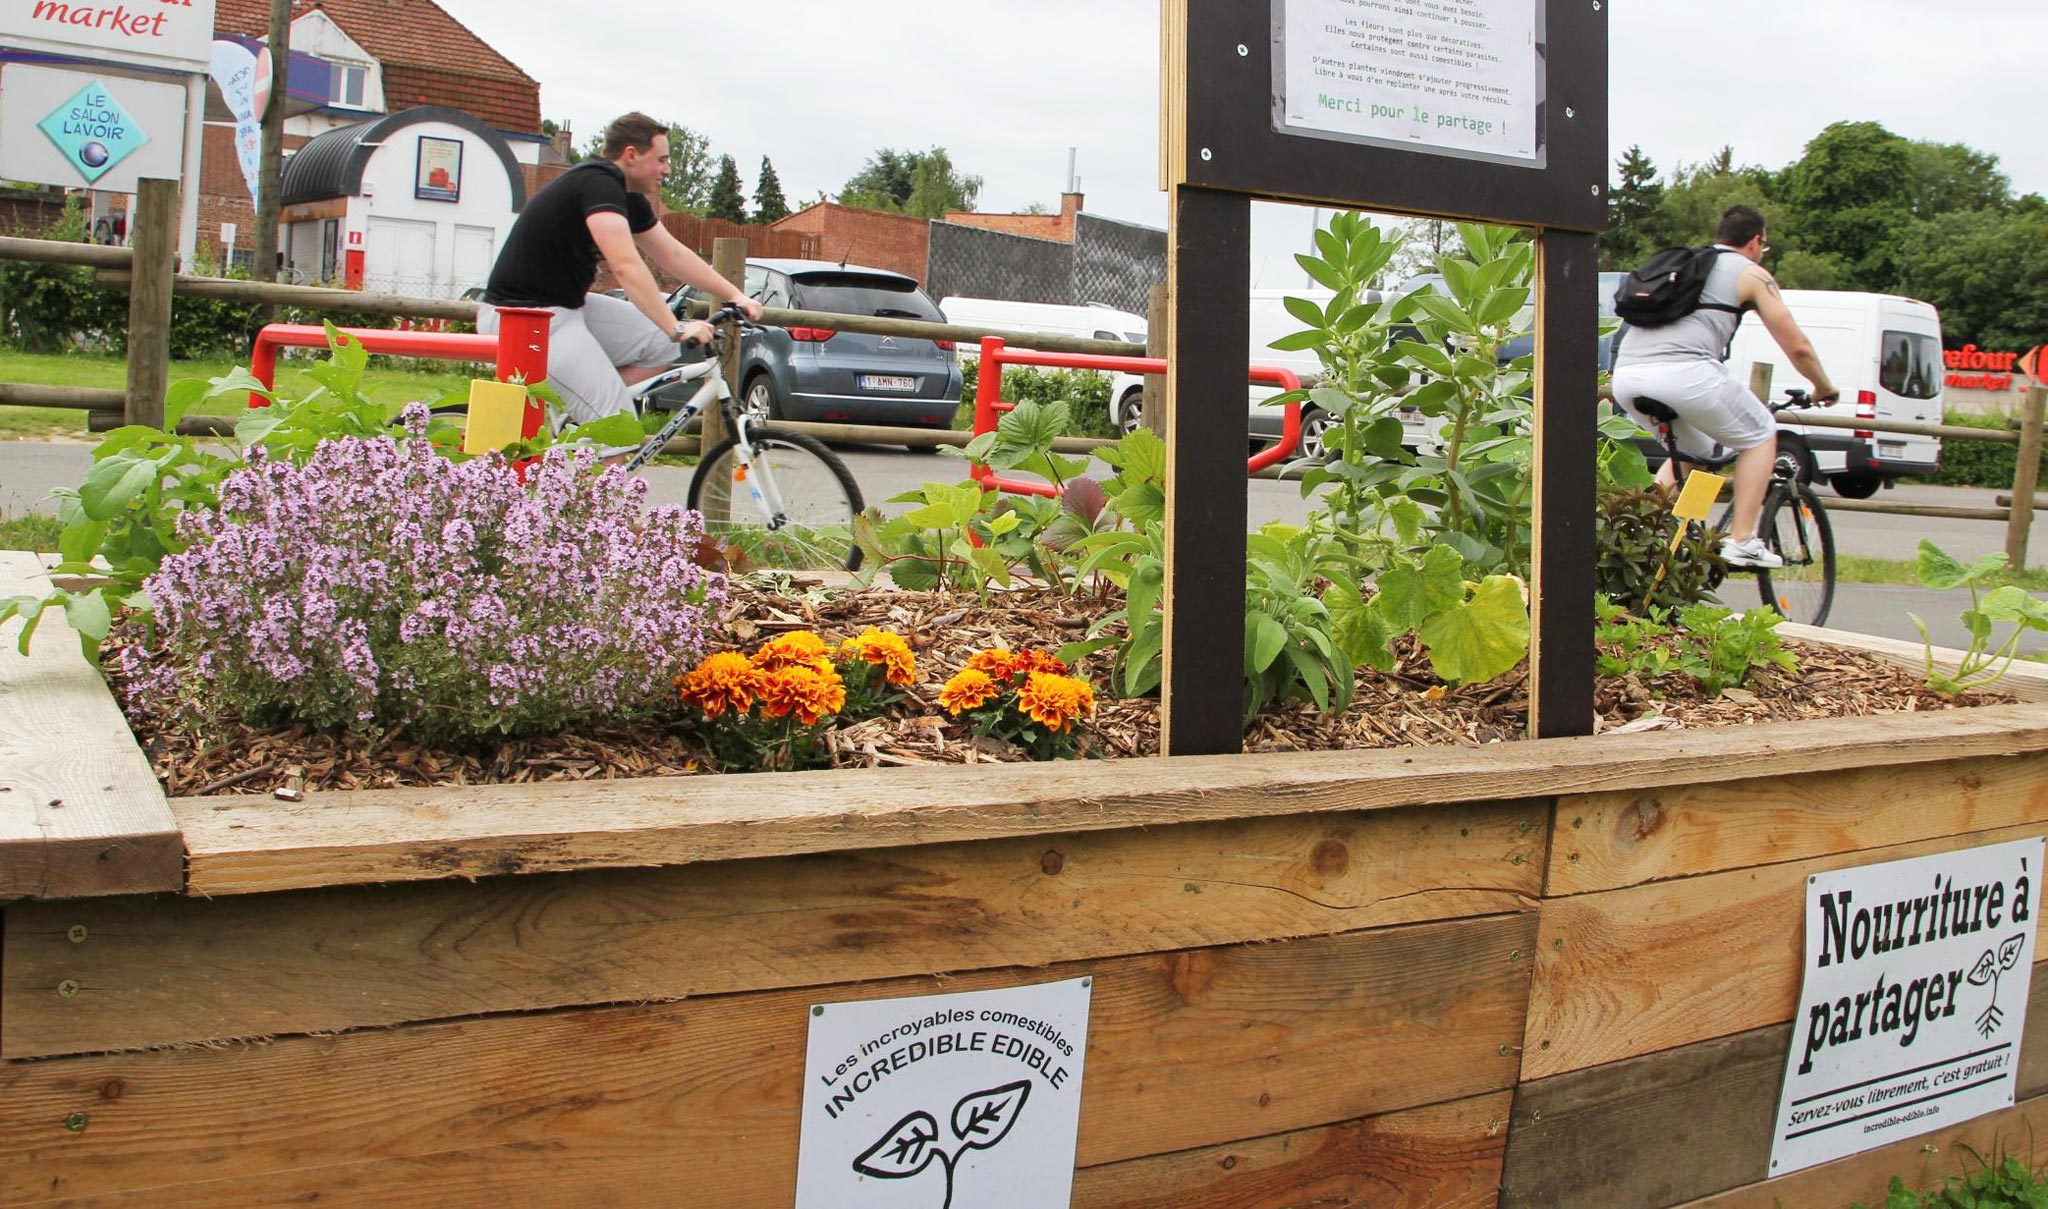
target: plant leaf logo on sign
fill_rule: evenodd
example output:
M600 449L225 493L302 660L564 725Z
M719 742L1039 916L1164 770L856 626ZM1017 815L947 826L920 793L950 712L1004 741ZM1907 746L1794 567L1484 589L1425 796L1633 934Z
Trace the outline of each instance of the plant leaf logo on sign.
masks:
M1954 1124L2012 1104L2039 912L2039 879L2045 840L2032 839L1816 875L1808 880L1804 980L1780 1102L1769 1175L1781 1175Z
M983 1209L1062 1209L1069 1204L1092 979L1084 978L1012 989L813 1006L808 1043L796 1206L800 1209L948 1209L955 1204Z

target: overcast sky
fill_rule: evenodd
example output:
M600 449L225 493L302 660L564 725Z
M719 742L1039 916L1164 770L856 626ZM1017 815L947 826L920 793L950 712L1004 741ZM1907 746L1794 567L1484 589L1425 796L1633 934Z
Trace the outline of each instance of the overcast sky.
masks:
M441 4L539 81L544 115L571 123L580 143L618 113L637 108L708 134L714 152L734 155L750 200L762 155L771 156L793 207L837 191L877 147L947 147L959 169L985 178L980 209L1002 211L1058 202L1072 146L1090 212L1164 227L1166 206L1157 181L1159 33L1157 0L782 0L680 5L621 0L440 0ZM1910 138L1964 143L1997 154L2018 191L2047 192L2048 0L1619 0L1611 0L1611 155L1638 143L1663 172L1732 144L1738 162L1782 167L1831 121L1873 119ZM1253 267L1267 285L1294 284L1288 256L1305 238L1307 216L1278 207L1260 215Z

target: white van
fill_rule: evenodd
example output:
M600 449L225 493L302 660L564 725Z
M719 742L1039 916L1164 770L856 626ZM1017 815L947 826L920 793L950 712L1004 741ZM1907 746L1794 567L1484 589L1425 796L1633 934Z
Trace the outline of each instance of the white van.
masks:
M1034 334L1130 343L1136 346L1132 355L1142 355L1147 337L1147 324L1144 317L1098 304L1065 305L950 296L939 302L939 309L949 324L999 331L1019 347L1029 347L1028 336ZM978 346L963 341L959 346L962 361L978 359Z
M1782 296L1842 397L1821 413L1865 419L1940 423L1943 416L1944 365L1939 315L1931 304L1898 296L1856 292L1786 290ZM1940 440L1933 437L1800 426L1791 421L1785 426L1801 434L1814 453L1817 471L1843 496L1864 499L1893 478L1931 474L1939 461ZM1781 398L1788 389L1811 389L1754 315L1745 317L1731 348L1728 365L1739 381L1748 382L1755 363L1772 365L1772 396Z

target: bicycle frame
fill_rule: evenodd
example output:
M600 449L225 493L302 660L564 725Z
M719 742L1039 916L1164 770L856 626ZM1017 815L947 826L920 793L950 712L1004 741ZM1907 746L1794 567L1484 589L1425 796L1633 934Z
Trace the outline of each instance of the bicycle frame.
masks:
M703 382L693 396L671 416L661 429L638 449L624 468L630 473L639 471L693 420L714 404L719 408L735 438L734 451L741 464L740 476L771 531L787 524L786 510L771 472L755 473L755 448L750 437L751 419L731 406L733 397L720 371L720 362L713 357L699 363L674 367L636 385L631 395L637 408L654 393L670 385L702 378Z

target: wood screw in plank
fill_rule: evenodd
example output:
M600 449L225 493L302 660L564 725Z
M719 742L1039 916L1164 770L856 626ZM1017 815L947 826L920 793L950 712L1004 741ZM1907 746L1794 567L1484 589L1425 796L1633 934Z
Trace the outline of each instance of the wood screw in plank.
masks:
M89 1116L82 1112L75 1112L68 1115L65 1121L66 1128L72 1133L81 1133L85 1131L89 1123Z
M60 996L67 999L76 997L79 993L81 988L79 982L74 979L63 979L56 988Z
M75 944L84 942L88 935L88 931L85 925L75 924L68 929L67 935L70 942Z

